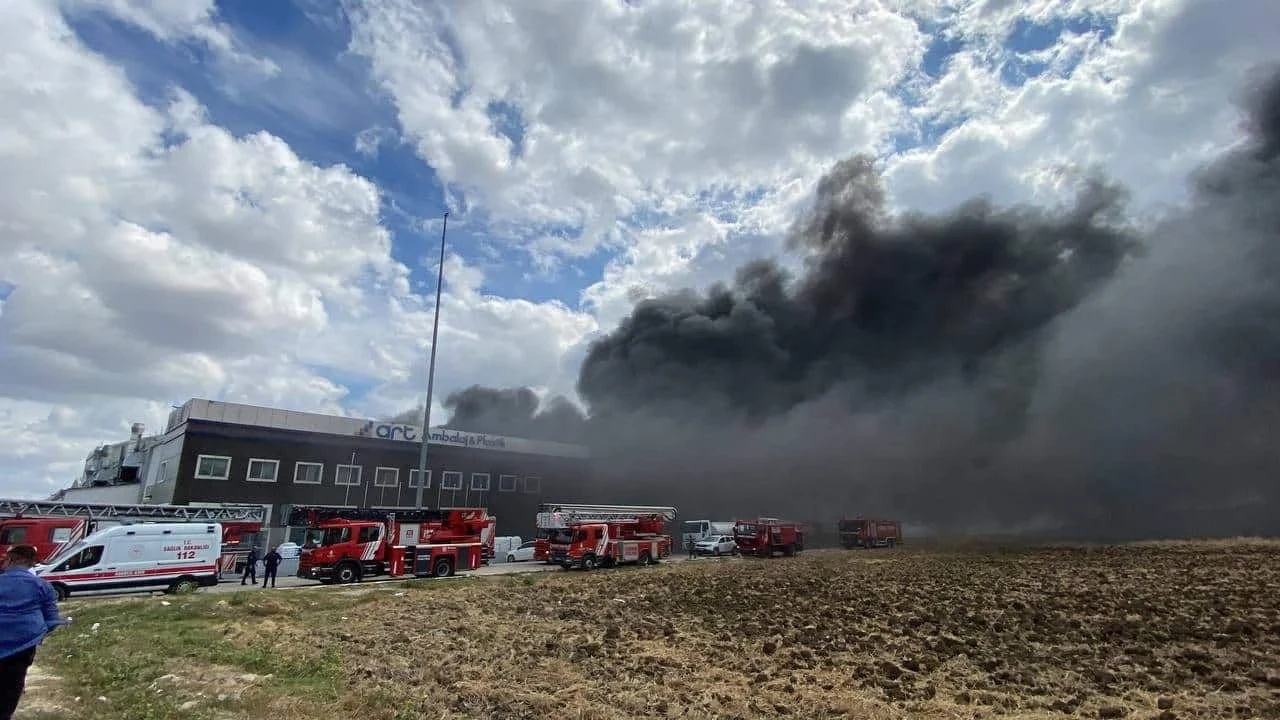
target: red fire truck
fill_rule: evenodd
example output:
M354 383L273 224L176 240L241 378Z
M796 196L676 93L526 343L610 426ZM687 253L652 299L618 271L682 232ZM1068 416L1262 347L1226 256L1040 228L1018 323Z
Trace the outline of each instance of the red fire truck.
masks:
M329 583L349 583L377 575L428 577L451 576L457 571L478 569L486 557L492 557L496 519L483 508L432 509L391 511L385 510L293 506L288 525L308 527L306 541L301 549L297 577Z
M539 505L535 520L537 532L535 539L534 560L552 564L550 546L558 537L563 545L571 541L568 535L570 522L579 521L608 521L614 518L628 519L650 510L650 514L661 515L669 510L673 513L675 508L638 506L601 505L562 503L544 503Z
M565 503L551 502L545 502L538 506L538 515L535 515L534 522L536 529L536 533L534 537L534 562L544 562L549 565L552 560L552 540L562 533L567 526L557 512L562 512ZM595 507L583 505L570 505L570 507Z
M891 548L902 543L901 523L898 521L871 519L856 517L841 519L838 525L841 545L847 549L858 548L887 547Z
M778 552L786 556L793 556L804 549L804 527L799 524L775 518L763 518L735 521L733 533L740 555L745 556L772 557Z
M26 544L36 547L40 562L44 562L99 529L130 522L221 522L223 531L218 573L235 572L243 561L266 520L266 507L261 505L210 504L205 506L148 504L130 505L14 500L0 499L0 555L14 545Z
M546 514L539 513L539 527L555 532L549 543L549 559L567 570L576 567L588 570L596 568L633 563L647 566L671 555L672 539L666 532L665 523L676 518L676 508L667 506L638 506L561 504L552 506Z

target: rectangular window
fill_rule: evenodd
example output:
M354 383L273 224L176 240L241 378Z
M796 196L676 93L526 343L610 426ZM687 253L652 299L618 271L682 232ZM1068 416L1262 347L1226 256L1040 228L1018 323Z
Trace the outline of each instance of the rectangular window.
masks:
M541 485L542 479L538 476L526 476L524 480L524 493L535 494L541 492Z
M399 468L391 467L376 467L375 472L374 485L377 487L397 487L399 483Z
M462 472L456 471L446 471L442 473L440 489L445 490L458 490L462 489Z
M416 489L419 485L419 479L420 471L417 469L410 469L409 474L409 487ZM429 468L426 472L426 482L424 488L429 489L431 486L432 476L432 472Z
M517 490L518 480L518 476L514 475L505 475L500 475L499 482L499 488L500 492L514 492Z
M246 475L246 480L250 482L276 482L279 464L279 460L251 458L248 463Z
M296 462L295 467L294 484L321 484L323 475L323 464L311 462Z
M357 486L361 484L362 466L354 465L337 465L335 472L335 484L341 486Z
M160 484L165 482L167 478L167 470L169 462L167 460L160 463L155 477L152 484Z
M195 479L202 479L227 480L230 474L231 456L198 455L195 473Z
M472 473L470 491L489 491L490 487L490 473Z

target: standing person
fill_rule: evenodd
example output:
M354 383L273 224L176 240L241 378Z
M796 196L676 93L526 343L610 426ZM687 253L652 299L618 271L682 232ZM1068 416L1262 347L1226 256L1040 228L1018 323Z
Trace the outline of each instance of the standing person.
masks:
M695 543L692 537L687 540L686 546L689 560L695 558Z
M269 551L263 558L264 572L262 584L263 589L267 586L268 577L270 579L272 588L276 588L276 581L278 566L283 558L278 552L278 545Z
M241 585L245 585L247 580L257 585L256 566L259 560L258 550L256 546L251 546L248 554L246 558L246 563Z
M27 672L34 659L37 647L42 643L45 636L59 626L71 621L59 617L55 592L49 584L30 570L37 562L37 549L27 544L11 547L5 559L5 569L0 575L0 720L11 720L24 691Z

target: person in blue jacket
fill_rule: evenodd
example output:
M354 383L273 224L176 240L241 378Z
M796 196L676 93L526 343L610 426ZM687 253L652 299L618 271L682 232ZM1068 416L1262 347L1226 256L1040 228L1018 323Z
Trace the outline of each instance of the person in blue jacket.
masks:
M24 690L28 670L34 659L36 650L48 633L71 620L59 617L55 592L48 582L34 574L31 569L37 562L37 548L27 545L13 546L8 552L0 578L0 720L11 720Z

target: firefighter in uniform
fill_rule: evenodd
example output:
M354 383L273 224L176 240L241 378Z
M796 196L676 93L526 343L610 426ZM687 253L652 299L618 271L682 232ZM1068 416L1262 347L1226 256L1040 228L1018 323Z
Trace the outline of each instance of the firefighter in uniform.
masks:
M247 557L241 584L244 585L249 581L256 585L257 579L256 566L259 560L259 554L257 546L251 546Z
M279 564L283 558L278 552L278 548L272 548L263 558L264 572L262 582L262 587L266 589L269 578L272 588L276 587L277 572Z

